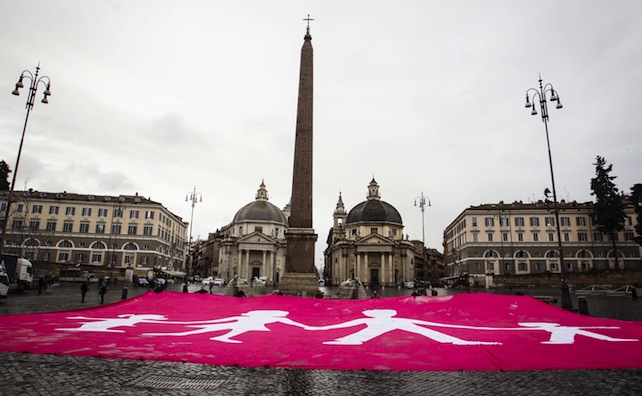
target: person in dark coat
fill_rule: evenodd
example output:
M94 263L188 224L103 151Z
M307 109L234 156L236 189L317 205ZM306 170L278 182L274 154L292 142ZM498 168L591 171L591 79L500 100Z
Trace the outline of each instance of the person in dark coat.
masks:
M100 305L104 303L104 297L108 289L106 283L102 282L99 289L99 293L101 297Z
M86 282L83 282L81 286L81 302L84 302L86 294L89 288Z

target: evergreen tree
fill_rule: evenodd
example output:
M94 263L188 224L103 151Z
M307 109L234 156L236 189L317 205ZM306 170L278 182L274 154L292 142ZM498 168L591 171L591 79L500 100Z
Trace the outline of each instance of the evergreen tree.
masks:
M11 172L7 163L3 160L1 160L0 163L0 191L8 191L10 186L9 179L9 175Z
M613 181L617 177L609 175L612 170L612 164L606 165L606 160L598 155L594 164L596 171L595 177L591 179L591 195L596 196L596 201L593 207L593 220L600 232L609 236L612 242L615 261L615 270L619 269L619 258L617 252L617 233L624 229L624 225L626 217L624 211L624 205L618 190Z
M637 183L631 189L631 196L636 216L636 223L634 227L635 231L637 235L634 239L639 245L642 245L642 184Z

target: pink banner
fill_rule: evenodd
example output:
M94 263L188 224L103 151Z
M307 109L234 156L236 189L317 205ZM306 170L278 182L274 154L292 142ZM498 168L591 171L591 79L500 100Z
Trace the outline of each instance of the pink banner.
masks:
M151 292L126 301L85 310L4 316L0 317L1 351L191 362L216 365L351 370L513 370L642 368L642 323L595 318L568 312L525 296L508 296L479 293L440 297L404 297L357 300L314 299L272 295L252 298L238 298L205 294L189 294L166 292L155 294Z

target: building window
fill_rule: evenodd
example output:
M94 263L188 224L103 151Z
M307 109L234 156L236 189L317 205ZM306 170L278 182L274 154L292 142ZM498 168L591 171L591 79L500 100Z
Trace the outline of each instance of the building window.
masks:
M130 210L130 219L138 219L139 217L139 211L137 210Z
M564 216L560 218L561 227L562 226L569 227L571 225L570 222L570 218L565 216Z
M42 212L42 205L33 205L32 208L32 214L41 214Z
M98 217L107 217L108 210L105 208L99 208L98 211Z
M49 214L52 215L58 215L59 213L59 206L50 206L49 209Z
M112 224L111 230L111 234L120 235L121 233L121 224Z
M594 231L593 234L593 240L596 241L603 241L603 237L602 233L598 231Z
M136 235L137 231L137 225L133 224L128 226L128 235Z
M69 221L65 221L63 225L63 232L72 232L73 230L73 222Z
M523 227L524 225L524 218L522 217L515 217L515 226L518 227Z
M72 242L68 240L63 240L59 242L58 247L63 248L72 248L73 246Z
M65 215L68 216L74 216L75 214L75 207L66 207Z
M473 242L479 242L478 234L480 233L477 232L473 232L472 235Z
M633 224L632 217L630 216L626 216L625 219L625 225L630 226L634 225Z
M123 216L123 211L122 209L117 207L118 208L114 208L113 217L116 218L122 218Z
M518 262L518 271L523 272L524 272L528 271L528 267L526 262Z
M609 235L609 241L616 241L616 243L619 239L618 236L618 233L613 233Z
M519 242L523 242L524 240L524 233L522 232L518 232L517 234L518 240Z
M48 221L46 226L46 230L49 231L55 231L56 229L56 221Z
M578 241L582 242L586 242L588 241L588 237L587 232L581 231L579 232L578 233Z
M487 271L490 272L494 271L494 263L487 263L486 265Z
M491 232L487 233L487 238L488 242L492 242L493 240L493 233L489 233Z
M376 234L378 233L378 229L375 227L374 227L370 229L370 233L372 234Z
M507 216L503 215L502 214L499 218L499 222L501 227L509 227L509 219Z
M552 272L557 272L558 270L558 263L556 262L552 262L551 264L550 262L550 267Z
M81 223L79 232L82 233L88 233L89 231L89 223Z
M548 234L548 241L550 242L554 242L555 240L554 234L555 233L551 232L546 233Z
M625 233L624 231L624 240L627 241L633 241L634 239L634 234L635 233L626 231Z
M263 231L263 227L261 226L255 226L255 232L257 232L262 233Z
M568 232L564 232L563 234L563 238L565 242L569 242L570 240L570 233Z
M576 226L586 226L586 221L585 217L578 217L580 216L576 217Z
M529 223L531 227L539 227L539 218L537 217L530 217L529 219Z
M144 228L144 235L149 236L151 236L153 231L153 227L149 225L145 225Z
M87 217L91 216L91 212L92 212L91 208L87 207L83 207L85 208L82 208L82 215L83 217Z
M92 256L92 263L100 263L102 260L102 254L98 253L93 253Z
M17 206L17 211L18 213L22 213L24 210L24 204L20 203Z
M145 214L145 219L154 219L154 211L146 211Z
M20 219L15 219L14 221L13 219L12 228L14 230L21 230L23 227L23 221Z
M86 255L84 254L86 253L76 253L76 254L75 258L76 262L85 262Z
M127 243L123 248L125 250L138 250L137 246L133 243L129 242L131 243Z
M69 254L66 252L60 252L58 257L58 261L61 262L67 262L69 258Z
M508 242L509 240L509 234L507 232L503 232L502 235L502 241L504 242Z
M103 223L99 223L97 224L96 225L96 234L104 234L105 232L105 224Z
M554 227L555 225L555 218L551 216L547 216L546 218L545 216L545 223L546 227Z
M40 227L40 221L38 220L31 220L30 222L29 229L33 231L38 230Z
M539 233L537 232L532 232L532 238L533 242L538 242L539 240Z
M477 219L476 217L472 217L471 222L472 220L472 227L477 227Z
M494 225L494 218L492 217L486 217L485 220L485 226L488 227L493 227Z

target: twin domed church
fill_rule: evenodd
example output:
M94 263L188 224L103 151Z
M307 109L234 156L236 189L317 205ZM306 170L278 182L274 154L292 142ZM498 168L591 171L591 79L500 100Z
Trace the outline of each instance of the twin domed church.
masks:
M400 214L393 206L381 199L377 182L373 178L368 187L367 200L358 204L347 213L340 193L333 216L334 222L327 238L327 247L324 252L324 275L326 282L336 285L345 280L356 278L368 285L398 285L415 278L413 270L415 245L403 237L403 222ZM266 185L262 181L254 200L238 210L231 223L210 235L207 241L195 246L194 272L202 275L220 277L227 281L237 276L243 279L264 278L268 285L277 286L284 273L287 241L285 236L290 215L290 204L281 209L270 202Z

